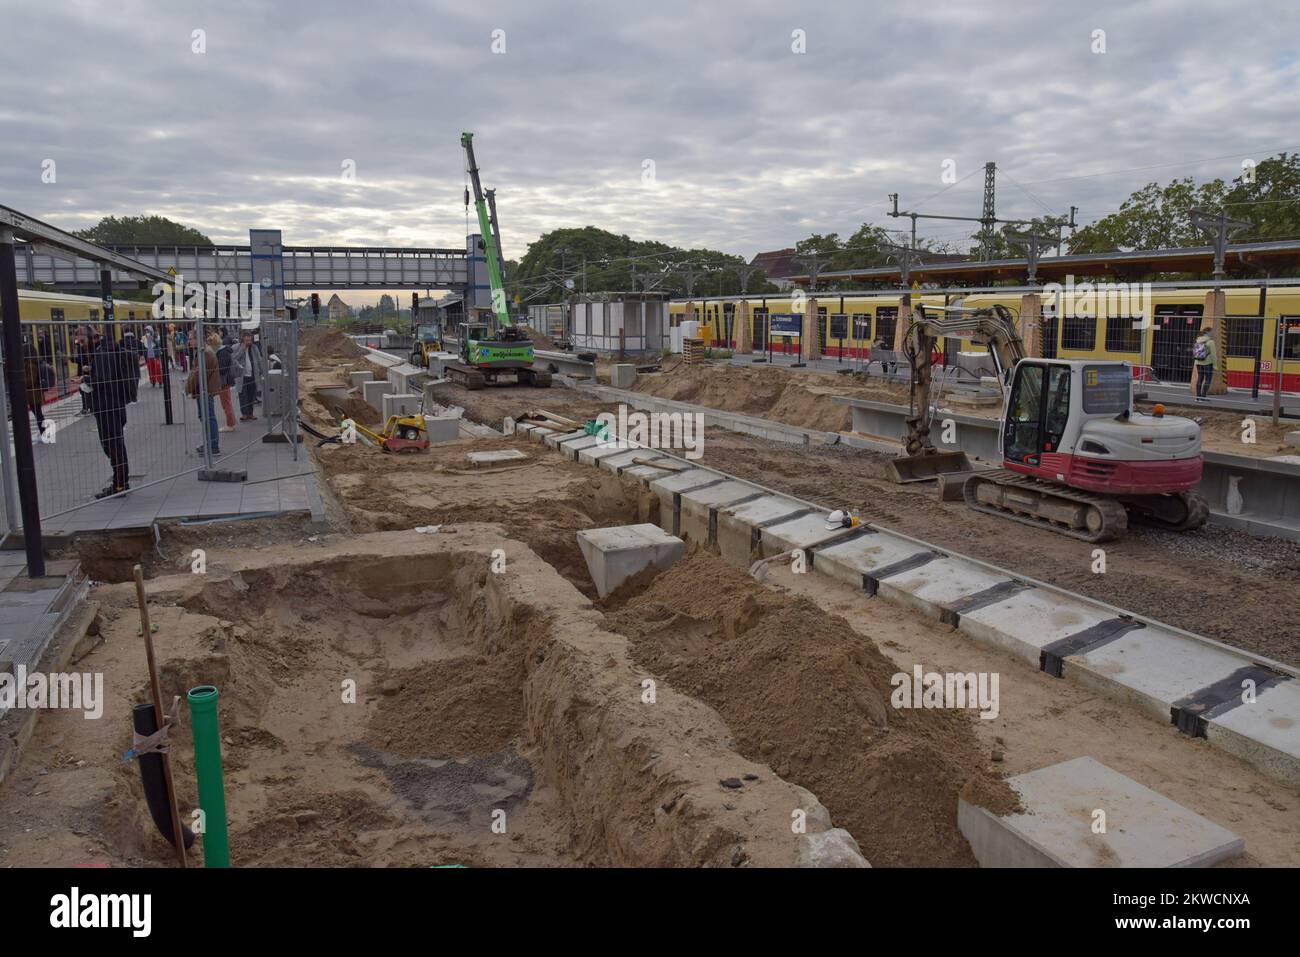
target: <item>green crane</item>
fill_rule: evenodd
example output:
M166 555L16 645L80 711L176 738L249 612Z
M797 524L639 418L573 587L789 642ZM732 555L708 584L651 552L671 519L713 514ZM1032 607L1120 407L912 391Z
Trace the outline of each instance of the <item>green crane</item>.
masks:
M463 323L460 330L460 362L444 364L445 372L471 389L481 388L488 383L495 383L500 372L513 374L518 384L548 387L551 383L551 373L533 369L534 357L532 343L514 324L510 318L499 253L499 238L485 198L473 149L473 133L463 132L460 140L466 156L466 168L472 187L480 233L490 280L493 311L497 321L497 332L492 336L484 324L472 322ZM467 318L472 295L466 295Z

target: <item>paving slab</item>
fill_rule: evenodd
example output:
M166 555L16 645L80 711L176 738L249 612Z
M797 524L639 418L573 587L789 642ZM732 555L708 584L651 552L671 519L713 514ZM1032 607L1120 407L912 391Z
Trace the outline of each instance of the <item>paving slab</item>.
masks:
M1008 783L1019 795L1024 812L1001 817L959 799L958 824L982 867L1101 867L1116 868L1207 867L1243 854L1245 841L1232 832L1089 757L1082 757L1009 778Z
M882 532L875 532L838 544L829 544L813 549L813 562L815 569L836 579L859 589L864 588L864 577L876 569L902 561L921 550L921 546Z
M1045 589L1032 588L985 607L962 613L958 627L976 639L1008 651L1038 667L1043 648L1114 618L1113 612L1080 602Z
M471 464L476 466L489 465L494 465L527 458L527 454L516 449L470 452L465 456Z

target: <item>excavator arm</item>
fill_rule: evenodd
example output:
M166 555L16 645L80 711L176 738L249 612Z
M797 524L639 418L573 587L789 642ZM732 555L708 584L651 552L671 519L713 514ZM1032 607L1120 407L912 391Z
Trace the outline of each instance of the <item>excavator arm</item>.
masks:
M949 315L941 311L937 316L929 314L925 305L916 306L904 340L904 353L911 367L910 412L906 420L907 428L905 447L909 456L928 455L936 452L929 437L932 418L933 396L932 354L938 339L942 337L968 338L986 345L996 365L999 380L1005 381L1007 373L1025 356L1024 345L1011 312L999 303L990 307Z

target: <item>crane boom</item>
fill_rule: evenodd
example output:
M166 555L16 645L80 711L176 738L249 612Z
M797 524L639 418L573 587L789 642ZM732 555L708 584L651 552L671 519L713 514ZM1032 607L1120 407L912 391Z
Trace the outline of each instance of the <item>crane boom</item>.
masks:
M501 267L501 261L498 240L487 207L473 150L473 133L464 131L460 139L466 155L466 169L471 182L475 205L491 286L493 309L501 329L511 326Z

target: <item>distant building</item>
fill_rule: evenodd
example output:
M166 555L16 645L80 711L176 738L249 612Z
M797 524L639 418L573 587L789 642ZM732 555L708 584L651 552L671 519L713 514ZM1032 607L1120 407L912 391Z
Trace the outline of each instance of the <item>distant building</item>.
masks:
M763 269L768 280L782 290L788 290L792 284L787 277L798 275L806 270L795 260L796 248L789 248L780 250L757 253L749 264Z
M341 320L349 316L351 312L350 307L335 293L331 297L327 304L327 315L329 321L334 322Z

